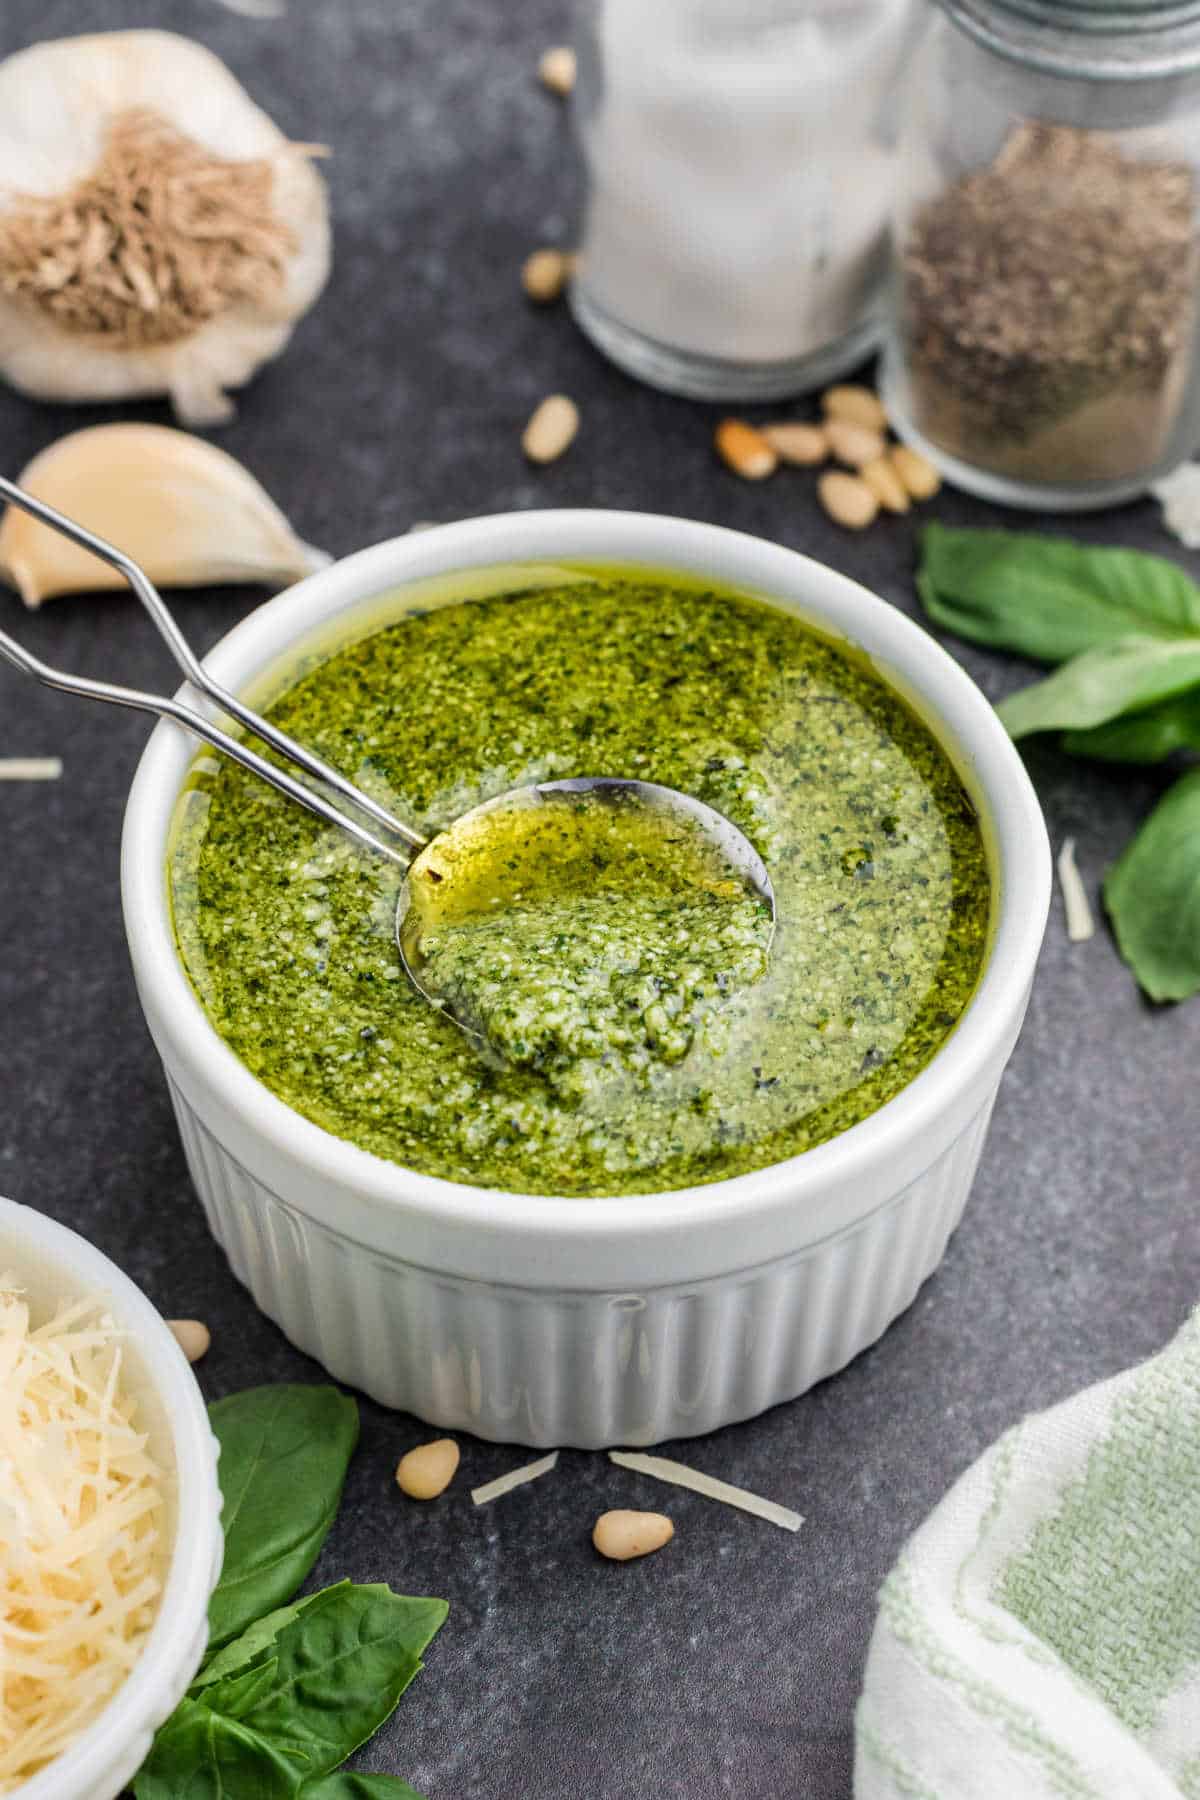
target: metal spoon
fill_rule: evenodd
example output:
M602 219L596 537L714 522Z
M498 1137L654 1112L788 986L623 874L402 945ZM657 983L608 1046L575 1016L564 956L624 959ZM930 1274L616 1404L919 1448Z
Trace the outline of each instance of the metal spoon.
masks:
M556 805L591 793L612 803L636 804L705 838L745 887L769 904L772 932L775 924L775 897L766 868L747 838L728 818L689 795L655 783L611 777L585 777L542 783L507 792L467 811L431 840L423 837L361 791L346 778L224 689L195 657L156 588L139 565L114 546L1 476L0 496L115 568L130 584L190 685L308 776L371 819L376 831L345 813L324 794L257 754L210 719L173 698L73 675L40 661L0 630L0 655L22 672L53 688L168 718L406 873L396 902L395 933L400 960L412 985L428 1002L444 1009L446 1003L424 985L420 974L419 933L422 903L414 877L436 864L435 882L443 881L483 822L502 808ZM479 1038L471 1026L455 1019L468 1036ZM378 828L398 842L388 843Z

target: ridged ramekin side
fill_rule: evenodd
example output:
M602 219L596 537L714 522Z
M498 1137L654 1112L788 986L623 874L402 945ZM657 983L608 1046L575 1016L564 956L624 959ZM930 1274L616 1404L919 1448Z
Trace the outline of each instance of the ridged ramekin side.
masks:
M247 1171L171 1082L171 1092L188 1163L212 1231L258 1304L296 1344L342 1381L436 1426L534 1446L647 1444L706 1432L794 1397L840 1368L879 1337L937 1266L965 1205L990 1116L992 1096L923 1175L844 1232L767 1265L684 1286L648 1286L641 1292L588 1294L461 1280L353 1240L301 1212Z

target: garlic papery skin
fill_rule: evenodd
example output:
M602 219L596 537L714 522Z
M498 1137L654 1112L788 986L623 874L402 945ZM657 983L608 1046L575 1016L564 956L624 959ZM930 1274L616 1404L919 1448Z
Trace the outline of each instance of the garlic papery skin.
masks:
M249 582L282 587L328 564L330 557L302 542L262 487L236 459L201 439L167 427L130 423L90 427L62 438L35 457L20 475L18 485L115 545L139 564L158 587L197 586ZM0 573L31 609L60 594L115 589L127 585L116 570L12 505L0 525Z
M225 390L241 386L287 343L294 323L316 299L329 273L330 239L326 191L305 147L291 144L216 56L200 45L171 33L142 30L61 39L34 46L0 62L0 374L30 396L65 401L105 401L166 393L182 423L221 424L235 411Z

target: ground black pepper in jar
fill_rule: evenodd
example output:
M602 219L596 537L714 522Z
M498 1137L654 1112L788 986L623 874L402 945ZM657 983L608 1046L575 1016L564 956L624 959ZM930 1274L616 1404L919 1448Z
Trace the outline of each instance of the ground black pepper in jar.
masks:
M1196 357L1200 135L1200 26L1154 25L1157 9L1146 7L1136 36L1116 27L1123 15L1046 0L1036 20L998 0L948 0L915 72L906 128L907 183L896 221L892 327L883 383L891 418L959 486L1020 504L1083 508L1128 498L1193 452L1200 437L1200 378Z

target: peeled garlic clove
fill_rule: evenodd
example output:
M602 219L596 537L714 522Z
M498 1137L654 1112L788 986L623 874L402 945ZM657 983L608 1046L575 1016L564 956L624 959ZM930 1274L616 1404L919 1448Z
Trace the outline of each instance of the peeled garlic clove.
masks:
M225 389L240 386L285 346L296 319L314 302L328 275L330 253L327 194L304 146L290 144L211 51L174 34L144 29L47 41L0 62L0 375L31 396L82 402L167 393L183 423L220 424L234 411Z
M64 437L39 454L20 475L18 485L111 542L138 562L156 584L164 587L249 582L283 586L327 564L330 558L297 538L283 514L247 470L230 455L203 440L167 427L131 423L91 427ZM58 594L122 588L126 584L114 569L12 505L0 525L0 572L31 608Z

